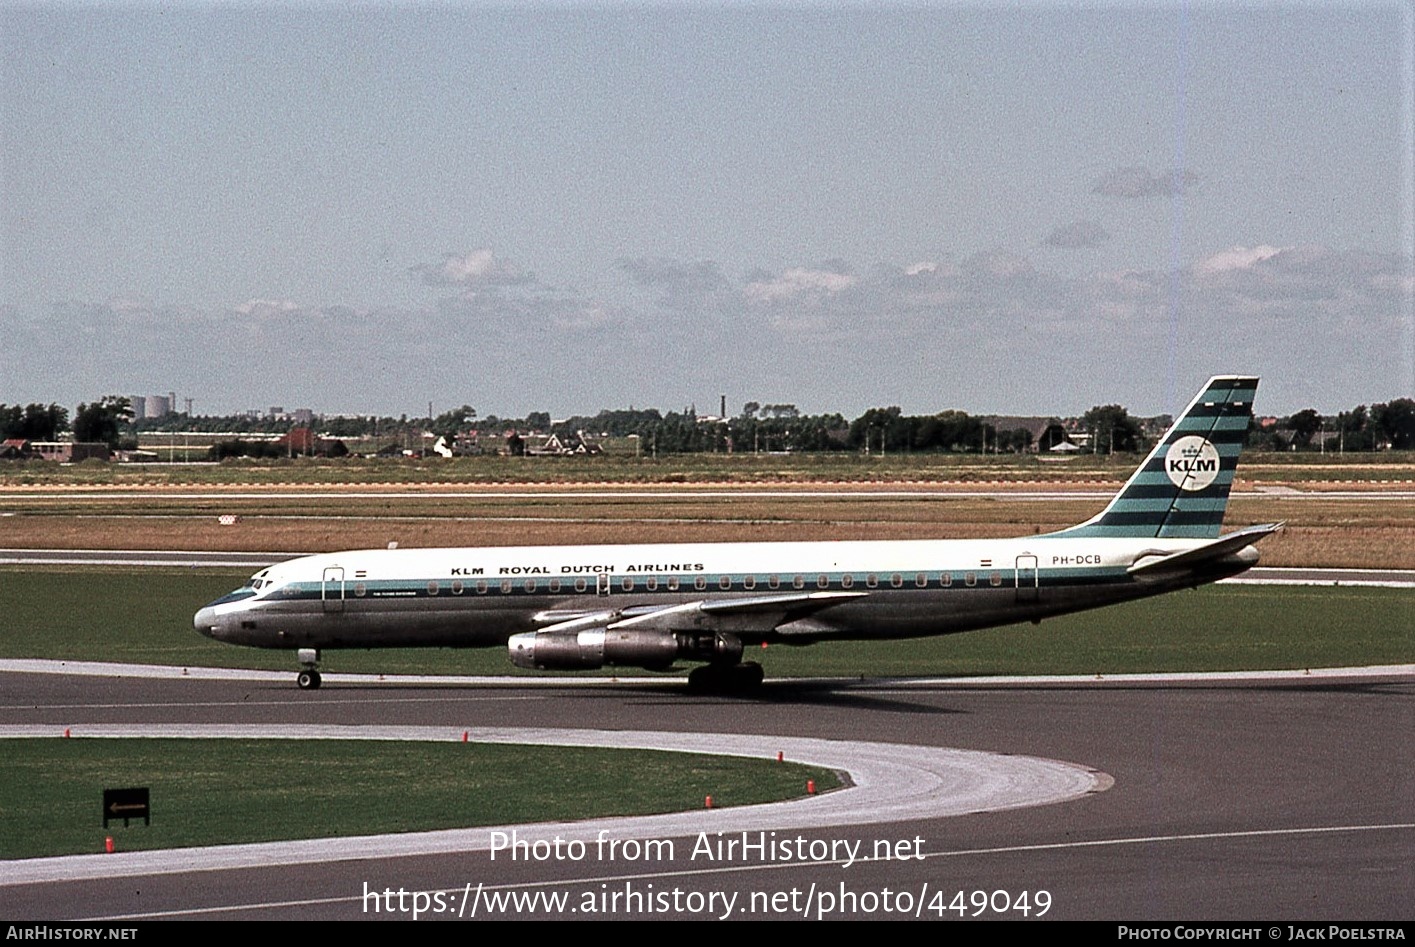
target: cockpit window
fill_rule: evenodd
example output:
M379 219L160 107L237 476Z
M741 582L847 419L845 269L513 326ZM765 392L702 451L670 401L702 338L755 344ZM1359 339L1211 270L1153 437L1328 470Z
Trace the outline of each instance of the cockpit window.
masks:
M247 599L260 594L264 591L275 585L275 581L266 577L270 571L266 569L255 574L242 586L212 603L212 605L223 604Z
M253 597L257 594L257 590L250 583L224 596L209 604L212 606L231 603Z

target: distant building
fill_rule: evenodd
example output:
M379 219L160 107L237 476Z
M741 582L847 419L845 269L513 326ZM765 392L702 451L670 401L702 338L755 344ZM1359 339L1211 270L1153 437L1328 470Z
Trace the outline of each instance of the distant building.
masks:
M159 395L148 395L144 400L143 418L148 419L162 419L172 412L172 403L167 396Z
M1065 428L1058 419L1051 417L1021 416L983 416L978 419L991 427L1001 435L1007 435L1016 430L1026 430L1030 436L1030 442L1027 450L1031 452L1051 450L1058 444L1068 442L1068 436Z
M176 410L176 401L174 392L167 395L131 395L129 399L133 422L148 419L159 420Z
M312 429L307 427L300 427L292 429L284 436L277 441L292 452L302 454L310 454L314 452L317 439Z
M110 455L108 444L101 442L46 442L32 441L28 443L30 457L64 463L81 461L89 459L108 460Z
M295 427L274 442L279 452L292 455L332 457L342 457L348 453L346 445L340 440L319 437L310 427Z

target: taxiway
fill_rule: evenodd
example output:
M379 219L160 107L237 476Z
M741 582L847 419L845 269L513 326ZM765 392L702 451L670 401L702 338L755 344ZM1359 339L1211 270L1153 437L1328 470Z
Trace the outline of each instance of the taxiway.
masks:
M896 682L771 682L754 699L696 698L674 684L622 687L439 685L422 687L334 682L318 692L297 692L282 680L126 678L7 672L0 693L0 726L32 728L157 726L527 728L573 728L584 731L668 731L748 746L751 736L900 745L902 755L930 748L1053 759L1114 778L1110 789L1051 804L989 812L872 812L863 796L859 820L789 830L807 840L892 844L917 838L920 856L854 862L694 857L691 829L663 829L677 844L674 859L649 862L491 859L486 851L459 850L391 856L370 848L367 858L223 868L217 862L149 875L18 881L18 871L0 866L0 913L11 918L411 918L374 892L455 893L463 917L470 898L482 917L713 917L735 893L729 917L955 917L982 891L983 916L1019 917L1018 897L1047 892L1050 918L1411 920L1415 908L1415 677L1408 668L1345 676L1098 682L1076 679L1012 683Z

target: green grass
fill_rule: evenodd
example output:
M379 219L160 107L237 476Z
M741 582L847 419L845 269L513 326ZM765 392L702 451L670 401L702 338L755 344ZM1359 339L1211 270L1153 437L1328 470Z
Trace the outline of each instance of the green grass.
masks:
M1415 662L1415 590L1286 586L1211 586L1138 602L1046 620L1039 625L1020 625L937 638L882 642L828 642L802 648L776 646L747 655L763 663L769 676L860 676L1158 672L1321 667ZM130 662L185 666L242 667L293 672L297 666L291 653L226 646L197 635L190 623L196 608L242 583L246 573L213 570L143 571L0 571L0 657ZM527 674L511 667L503 647L487 649L396 649L324 652L326 672L466 674ZM619 668L617 675L649 673Z
M1045 620L1040 625L1015 625L935 639L816 646L783 656L784 648L769 649L768 674L886 675L1098 674L1283 669L1415 663L1415 590L1256 586L1211 587Z
M838 787L838 778L828 770L791 763L653 751L422 742L264 740L74 739L0 740L0 859L103 851L104 836L112 836L119 851L306 838L320 838L689 810L700 807L710 793L715 806L747 805L804 795L808 778L822 791ZM102 789L145 785L151 790L152 824L111 822L102 828Z

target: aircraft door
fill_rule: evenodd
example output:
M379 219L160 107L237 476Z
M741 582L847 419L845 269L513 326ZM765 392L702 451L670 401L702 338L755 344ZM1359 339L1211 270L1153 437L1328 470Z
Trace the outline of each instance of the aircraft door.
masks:
M1016 557L1015 568L1016 600L1020 602L1037 602L1039 597L1038 559L1035 555L1025 554Z
M344 569L340 567L328 567L324 568L321 596L323 609L325 613L343 612L345 590L344 585Z
M596 578L596 593L601 596L606 596L610 593L612 585L611 580L611 576L605 572L598 572Z

